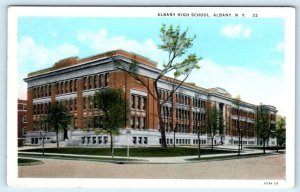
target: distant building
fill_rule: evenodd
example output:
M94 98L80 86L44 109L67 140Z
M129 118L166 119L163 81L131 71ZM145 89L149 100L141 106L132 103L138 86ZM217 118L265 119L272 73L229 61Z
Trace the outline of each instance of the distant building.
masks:
M27 126L27 101L25 100L18 99L18 147L22 146L24 145L25 137L26 130Z
M145 146L160 144L160 137L156 100L148 93L147 88L113 64L114 60L126 65L134 61L139 63L138 74L142 76L150 89L154 89L153 80L161 70L157 68L157 64L149 59L139 55L121 50L117 50L81 59L74 57L61 60L49 68L30 73L25 80L28 85L28 104L27 121L28 133L25 141L36 145L39 141L39 130L44 129L46 125L45 120L48 105L55 102L63 102L73 117L71 125L72 130L60 135L60 140L66 140L66 145L109 145L109 136L104 134L97 135L93 130L96 121L101 113L93 104L95 92L107 87L122 88L125 92L126 99L130 102L131 111L129 115L131 119L115 141L115 145L127 145L127 137L130 137L130 145ZM226 144L238 144L237 119L237 114L240 114L240 124L244 130L243 145L260 143L256 136L256 126L255 122L257 106L241 100L239 113L232 97L227 91L221 88L215 88L207 89L197 86L193 83L183 83L181 87L162 108L163 119L166 129L167 145L192 145L198 143L195 129L199 121L203 122L206 117L206 109L214 107L218 109L224 123L224 135L217 134L213 142L217 145L221 140ZM166 98L170 94L171 86L171 78L164 77L158 82L159 90L162 98ZM272 128L275 128L275 120L277 111L275 107L269 105ZM201 144L209 144L211 140L205 130L201 136ZM56 142L54 134L49 133L46 142ZM272 137L269 141L271 145L276 143ZM131 134L126 136L126 130L130 130ZM176 139L172 136L176 129Z

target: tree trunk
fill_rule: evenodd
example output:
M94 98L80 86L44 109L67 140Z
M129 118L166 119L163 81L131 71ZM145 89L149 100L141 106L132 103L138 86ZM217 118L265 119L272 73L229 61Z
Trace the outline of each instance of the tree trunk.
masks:
M241 142L241 137L240 137L240 133L239 133L239 136L238 136L238 155L240 155L240 142ZM240 131L239 131L240 132Z
M113 141L113 137L112 133L110 133L110 137L111 143L110 141L111 154L112 158L114 158L114 154Z
M198 157L200 160L200 151L201 153L200 149L201 151L200 144L200 133L198 133Z
M174 130L174 134L173 141L174 139L173 148L175 148L175 144L176 136L176 129L175 131L176 127Z
M278 143L278 139L276 142L277 150L277 152L279 152L278 147L279 147Z
M265 141L267 140L263 139L263 154L265 154Z
M213 142L214 136L212 136L211 141L211 149L213 150L214 143Z
M223 145L223 135L221 135L221 145Z
M161 107L159 99L157 102L158 115L159 119L159 123L161 135L161 146L162 148L166 148L167 147L166 142L166 138L165 129L161 114Z
M243 136L241 136L241 150L243 150Z
M42 138L42 145L43 155L44 157L44 135Z
M57 151L59 151L59 145L58 134L58 130L56 133L57 145Z

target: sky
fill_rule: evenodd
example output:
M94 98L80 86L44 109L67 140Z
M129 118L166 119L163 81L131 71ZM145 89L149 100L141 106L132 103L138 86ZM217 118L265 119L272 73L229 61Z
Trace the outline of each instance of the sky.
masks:
M26 84L23 80L30 72L50 67L57 61L64 58L75 56L82 58L111 50L121 49L143 55L157 62L160 69L167 58L165 53L157 47L160 43L159 31L162 24L180 26L181 30L188 29L188 36L197 35L188 53L194 53L203 58L200 62L200 69L193 71L186 82L195 82L198 86L206 88L221 87L228 91L234 97L240 95L241 99L247 102L255 104L269 104L275 106L283 116L286 110L284 99L284 76L285 58L284 19L278 18L173 18L145 18L65 17L18 17L18 32L17 36L18 42L18 97L26 100Z

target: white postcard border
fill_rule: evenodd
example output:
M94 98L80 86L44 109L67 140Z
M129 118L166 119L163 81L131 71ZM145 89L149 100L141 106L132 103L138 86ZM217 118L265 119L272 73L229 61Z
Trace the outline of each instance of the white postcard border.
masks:
M7 182L9 186L20 187L30 187L35 188L39 187L60 188L75 188L79 187L90 188L180 188L289 188L294 186L295 178L295 8L281 7L220 7L156 7L10 7L8 11L8 40L7 89ZM287 125L286 164L286 180L191 180L143 179L51 179L29 178L18 178L17 152L17 144L16 139L11 138L17 138L17 87L16 75L17 71L17 33L18 29L17 22L18 17L23 16L57 16L80 17L84 14L85 16L112 17L157 17L156 13L161 11L168 12L178 12L179 10L182 12L188 11L221 12L242 12L249 16L254 12L259 13L259 17L280 17L285 18L285 33L286 51L285 60L286 64L285 73L285 87L288 94L287 105L291 106L289 113L287 115ZM267 181L278 182L278 185L265 185Z

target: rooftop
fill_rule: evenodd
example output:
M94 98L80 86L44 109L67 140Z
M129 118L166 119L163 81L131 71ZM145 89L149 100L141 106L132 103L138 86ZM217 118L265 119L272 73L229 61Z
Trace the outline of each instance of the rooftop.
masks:
M111 57L114 56L122 56L127 58L144 64L155 68L157 67L157 63L144 56L131 52L124 51L124 50L119 49L117 50L110 51L103 53L94 55L84 58L81 59L77 57L71 57L62 59L53 64L53 66L48 68L36 71L28 74L28 77L32 77L34 76L43 74L52 71L59 69L61 69L75 65L79 65L86 62L91 61L98 59Z

